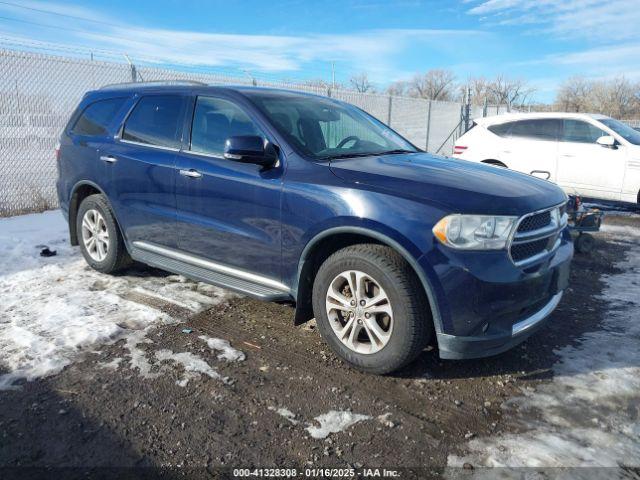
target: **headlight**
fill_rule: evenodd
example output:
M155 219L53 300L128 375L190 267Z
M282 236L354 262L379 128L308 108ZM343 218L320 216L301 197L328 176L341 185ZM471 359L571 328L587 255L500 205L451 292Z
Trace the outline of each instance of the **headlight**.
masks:
M452 248L468 250L496 250L505 249L518 217L504 216L493 216L453 214L443 218L433 227L433 232L440 242Z

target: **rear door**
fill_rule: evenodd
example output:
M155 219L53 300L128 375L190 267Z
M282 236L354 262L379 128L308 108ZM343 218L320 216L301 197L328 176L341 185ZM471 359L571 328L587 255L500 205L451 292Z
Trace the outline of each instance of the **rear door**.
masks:
M251 117L250 109L230 97L214 95L200 95L195 100L190 138L186 140L177 160L176 189L179 247L181 251L224 265L255 273L277 280L281 279L281 228L280 207L284 166L282 160L272 167L266 168L259 165L239 162L223 158L224 143L230 136L257 135L267 139L263 128L256 119Z
M177 94L145 94L138 99L125 120L118 136L109 149L101 152L111 172L111 185L109 196L124 234L129 242L144 241L171 247L177 245L175 197L175 168L176 156L181 143L187 96Z
M499 160L512 169L556 182L557 174L557 158L558 140L561 124L559 119L531 119L511 122L507 130L502 132L505 138L501 148Z
M67 132L67 139L63 141L61 147L63 157L74 165L69 170L74 175L71 181L75 183L77 178L91 181L100 186L103 190L109 191L110 171L102 156L102 151L110 141L110 132L117 128L116 123L119 111L124 108L128 98L124 97L98 99L86 105L78 116L70 125Z
M558 177L558 184L571 194L577 194L589 197L616 200L620 200L626 164L626 153L625 148L609 148L595 143L599 137L609 134L596 126L583 120L571 119L564 119L561 140L559 144Z

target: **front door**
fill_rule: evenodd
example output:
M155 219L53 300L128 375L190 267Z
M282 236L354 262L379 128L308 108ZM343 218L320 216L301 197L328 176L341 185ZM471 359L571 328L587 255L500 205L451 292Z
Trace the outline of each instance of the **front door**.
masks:
M558 153L558 183L568 194L577 194L588 197L615 200L620 200L626 163L626 150L625 146L607 147L596 144L597 139L608 134L596 126L585 121L572 119L565 119Z
M190 138L177 158L176 188L178 239L180 251L223 265L257 274L279 281L281 277L281 226L280 209L283 169L282 160L272 167L266 168L259 165L236 162L222 157L225 140L231 136L252 135L266 136L243 108L232 99L215 96L198 96L195 101Z

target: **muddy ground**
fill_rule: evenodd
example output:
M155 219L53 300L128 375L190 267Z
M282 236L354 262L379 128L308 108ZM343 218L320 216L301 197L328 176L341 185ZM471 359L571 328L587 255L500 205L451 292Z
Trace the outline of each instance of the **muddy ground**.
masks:
M598 235L596 249L589 255L576 255L571 276L571 286L548 325L522 345L494 358L466 361L440 361L434 348L426 350L416 363L392 376L381 377L359 373L342 364L322 341L312 323L294 328L292 308L238 297L195 316L169 305L165 306L180 324L159 327L147 336L152 342L138 346L148 354L161 349L193 353L211 361L225 380L204 376L190 379L185 387L177 385L183 373L180 367L165 370L157 378L145 379L126 363L128 353L122 341L90 353L55 376L22 384L19 390L0 392L0 475L21 478L37 475L54 478L64 473L109 472L94 467L169 467L172 476L201 476L230 474L218 468L277 467L418 467L420 476L437 475L446 466L448 454L461 452L470 437L491 435L512 428L499 407L503 401L550 379L555 358L553 350L575 341L585 332L597 329L606 307L597 297L602 288L600 276L616 272L612 264L622 258L627 247L612 234ZM333 410L344 410L373 417L323 439L313 439L305 428L315 417ZM204 334L225 339L247 355L242 362L219 362L197 337ZM607 222L640 226L637 217L615 217ZM292 422L277 413L277 408L285 408L296 414ZM112 369L104 366L116 358L126 359ZM83 467L79 470L46 470L51 467ZM14 469L10 467L43 467L38 470ZM186 326L193 332L182 333ZM131 474L124 469L118 475Z

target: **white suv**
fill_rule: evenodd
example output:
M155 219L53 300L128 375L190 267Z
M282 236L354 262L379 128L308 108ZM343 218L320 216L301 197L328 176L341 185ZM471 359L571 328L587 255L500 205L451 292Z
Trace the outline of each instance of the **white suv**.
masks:
M524 113L502 115L477 119L470 130L458 139L454 147L453 157L461 159L491 164L512 169L547 179L556 183L568 193L594 198L640 203L640 133L624 123L602 115L571 113Z

